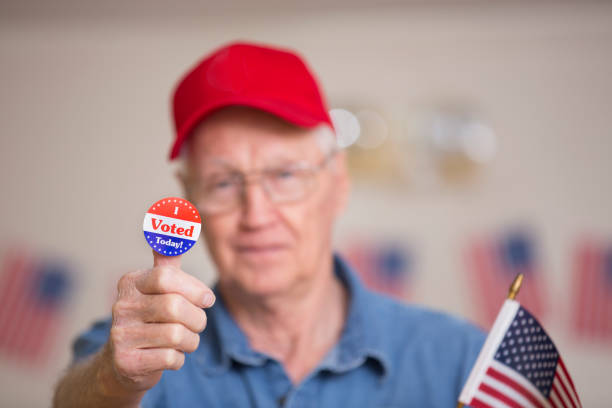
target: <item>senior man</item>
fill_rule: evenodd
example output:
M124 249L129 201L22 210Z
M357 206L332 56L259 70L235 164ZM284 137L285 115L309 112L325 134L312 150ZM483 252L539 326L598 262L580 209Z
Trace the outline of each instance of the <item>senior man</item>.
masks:
M484 334L466 322L424 308L404 305L365 289L351 269L332 249L332 227L346 204L349 186L344 153L336 148L332 123L316 80L301 58L291 51L247 43L236 43L220 48L196 65L178 84L173 101L177 134L170 158L182 157L185 165L178 175L186 195L203 214L203 236L218 273L218 281L213 290L180 269L180 257L165 257L154 253L153 268L124 274L118 285L118 298L112 309L112 319L97 323L74 342L74 362L57 386L54 401L56 407L330 407L452 407L484 340Z

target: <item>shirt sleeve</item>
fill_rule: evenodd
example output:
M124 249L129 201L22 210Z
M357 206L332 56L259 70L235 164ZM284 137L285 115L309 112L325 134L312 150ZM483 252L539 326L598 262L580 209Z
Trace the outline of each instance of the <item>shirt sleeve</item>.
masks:
M112 321L110 317L106 319L97 321L87 330L81 333L74 341L72 345L72 364L75 364L92 355L99 351L107 341L109 336ZM168 407L162 384L158 384L146 392L140 404L140 408L164 408Z
M111 324L111 318L95 322L88 330L80 334L74 341L72 345L72 364L74 364L97 352L107 341L109 336Z

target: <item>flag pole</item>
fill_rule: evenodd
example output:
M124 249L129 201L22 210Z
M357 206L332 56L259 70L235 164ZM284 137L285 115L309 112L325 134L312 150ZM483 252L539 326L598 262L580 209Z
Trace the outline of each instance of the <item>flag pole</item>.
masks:
M507 299L511 300L515 300L515 299L519 292L524 278L524 275L520 272L515 278L510 286L508 293ZM464 404L461 402L457 402L457 408L463 408Z

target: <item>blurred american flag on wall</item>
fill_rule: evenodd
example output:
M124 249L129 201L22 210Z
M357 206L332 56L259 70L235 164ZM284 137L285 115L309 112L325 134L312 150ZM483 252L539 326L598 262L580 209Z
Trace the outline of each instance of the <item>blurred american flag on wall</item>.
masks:
M597 241L588 239L580 243L575 250L572 289L573 293L572 318L573 333L582 340L588 340L608 342L612 342L612 246Z
M546 315L547 293L538 261L533 236L523 231L511 231L511 232L489 238L479 238L470 242L467 252L467 271L475 309L480 314L476 317L483 327L490 327L497 315L499 300L505 298L508 288L518 273L524 274L524 288L519 295L522 303L535 314L541 317Z
M406 300L409 296L409 286L412 275L412 255L405 246L395 242L381 241L359 241L351 244L342 252L367 287L379 293L385 294L400 300Z
M65 264L54 259L38 257L24 249L10 249L4 253L0 275L0 301L2 305L0 312L0 352L4 358L36 365L44 363L52 350L57 333L64 316L66 303L71 292L71 276Z

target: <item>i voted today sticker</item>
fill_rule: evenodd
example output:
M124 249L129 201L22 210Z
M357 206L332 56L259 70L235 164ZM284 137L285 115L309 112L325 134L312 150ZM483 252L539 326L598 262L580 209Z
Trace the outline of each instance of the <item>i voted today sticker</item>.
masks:
M200 233L201 227L201 221L200 216L195 206L185 199L176 197L169 197L160 200L153 204L145 215L143 223L144 236L150 246L157 252L162 255L171 256L181 255L190 249L196 243Z

